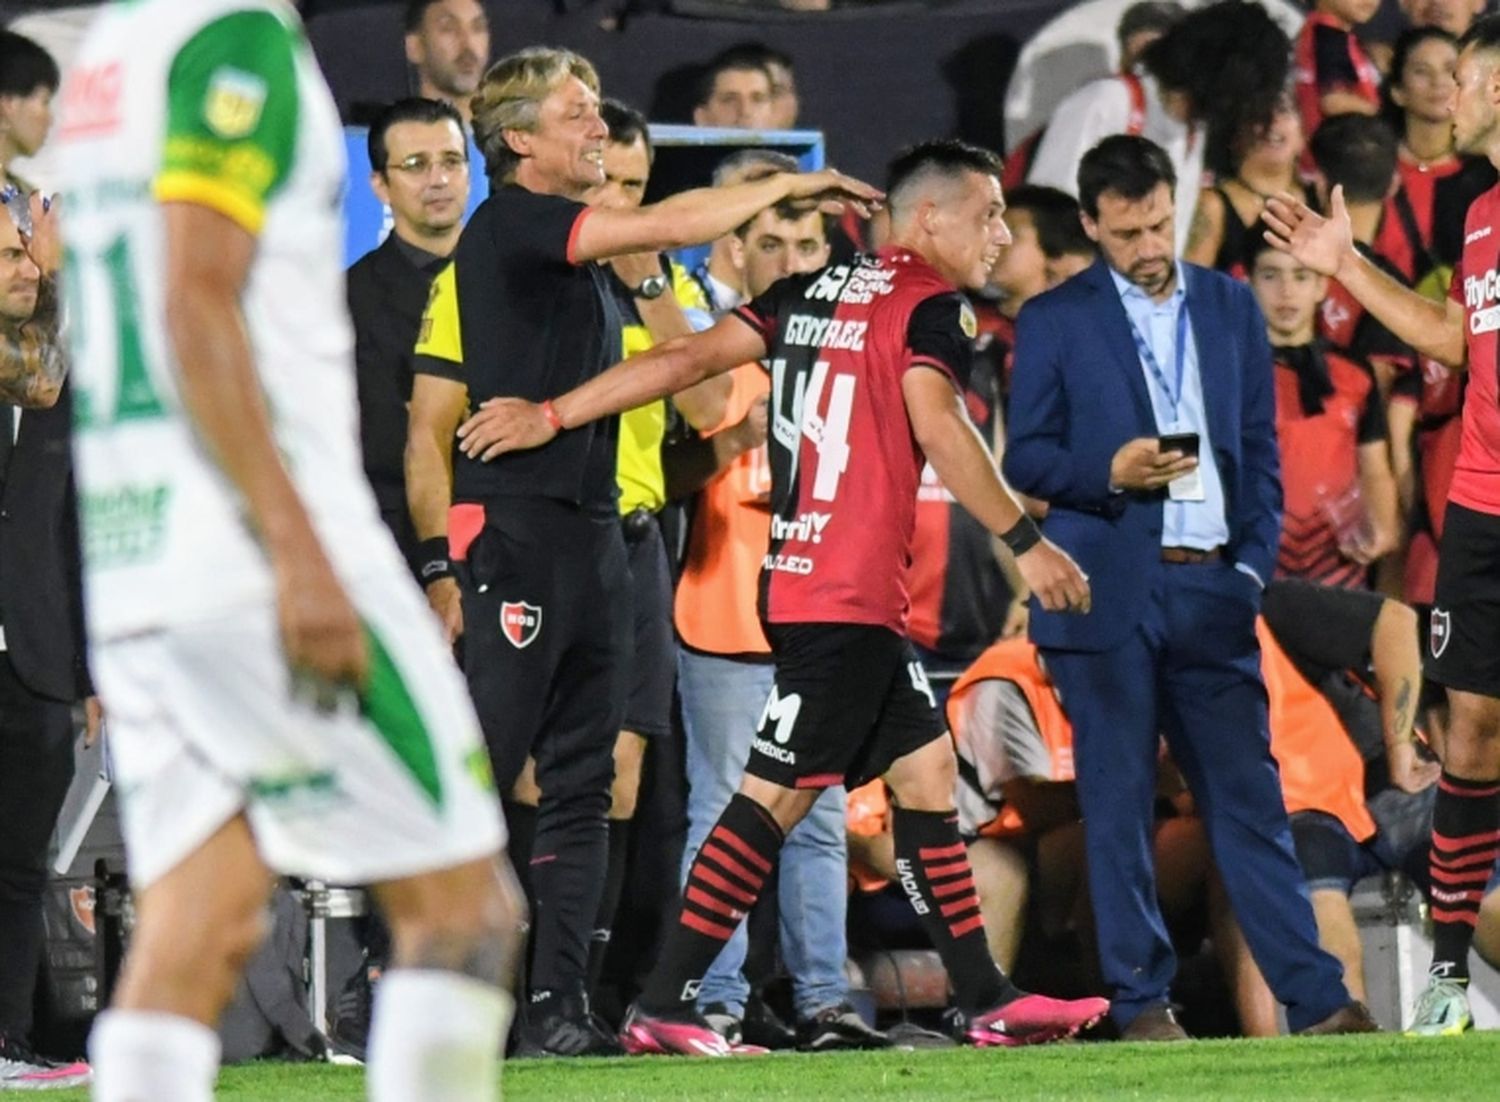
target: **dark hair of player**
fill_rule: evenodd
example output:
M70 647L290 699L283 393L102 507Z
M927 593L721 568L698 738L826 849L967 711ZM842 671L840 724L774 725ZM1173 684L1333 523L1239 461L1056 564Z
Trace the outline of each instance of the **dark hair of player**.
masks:
M1391 91L1401 82L1406 65L1415 49L1427 41L1434 40L1445 42L1457 49L1459 40L1446 30L1436 26L1407 27L1394 42L1391 63L1386 81L1382 89L1382 109L1387 120L1399 132L1404 125L1405 114L1403 109L1394 102Z
M955 139L939 139L919 143L901 151L890 164L887 176L887 202L893 213L903 207L907 198L915 188L934 178L957 181L969 172L1000 177L1003 166L1000 157L992 151Z
M1068 255L1094 255L1096 246L1083 230L1077 201L1059 189L1037 185L1021 185L1005 195L1007 212L1025 211L1035 227L1040 250L1049 260Z
M601 116L609 131L609 139L611 143L630 146L638 139L644 142L648 161L654 161L654 150L646 117L639 111L617 99L604 99L600 106Z
M392 126L406 121L426 124L450 121L456 125L460 134L466 134L461 114L448 102L419 97L410 97L396 101L382 109L370 126L367 141L367 150L372 170L385 176L388 170L387 134ZM467 141L464 149L467 156Z
M1210 165L1227 170L1228 143L1249 128L1271 124L1278 98L1286 85L1290 65L1291 43L1274 19L1261 6L1241 0L1222 0L1184 15L1142 52L1142 63L1164 90L1186 93L1192 118L1206 124Z
M1172 192L1176 187L1176 172L1170 158L1160 146L1145 138L1131 135L1113 135L1102 140L1084 155L1079 166L1077 178L1080 208L1091 218L1098 217L1098 199L1103 192L1109 191L1129 201L1142 200L1164 182Z
M1397 165L1398 148L1396 136L1379 117L1343 113L1326 119L1312 136L1309 145L1313 159L1331 191L1334 186L1343 185L1346 200L1359 203L1380 202L1388 196Z
M0 30L0 95L26 97L43 88L55 93L59 87L60 77L58 66L48 51L31 39L8 30Z
M773 83L765 52L758 47L735 46L722 51L705 64L699 74L694 104L698 106L706 105L711 98L719 75L726 72L739 71L749 71L760 72L766 76L768 83Z

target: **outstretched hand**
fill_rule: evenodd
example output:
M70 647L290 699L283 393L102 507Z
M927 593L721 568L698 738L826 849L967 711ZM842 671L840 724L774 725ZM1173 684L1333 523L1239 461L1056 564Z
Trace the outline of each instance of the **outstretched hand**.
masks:
M1274 247L1290 255L1305 267L1325 276L1335 276L1341 264L1353 251L1353 232L1344 197L1342 184L1333 188L1330 198L1330 211L1327 217L1318 214L1305 203L1285 193L1271 197L1266 202L1263 217L1269 228L1265 234L1266 241Z
M545 415L540 404L514 398L493 398L482 403L480 409L458 427L459 449L469 458L488 462L505 453L539 447L551 441L558 434Z
M825 213L840 214L846 208L851 208L867 219L881 204L885 196L879 189L831 168L808 173L794 174L788 196L795 206L811 208L815 206Z

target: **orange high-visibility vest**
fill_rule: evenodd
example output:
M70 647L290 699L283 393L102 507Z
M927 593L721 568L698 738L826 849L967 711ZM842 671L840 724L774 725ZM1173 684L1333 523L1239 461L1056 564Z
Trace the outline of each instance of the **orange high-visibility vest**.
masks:
M953 686L947 701L947 718L955 741L960 743L966 738L959 721L961 701L978 683L989 680L1006 680L1015 685L1027 701L1051 760L1051 782L1072 782L1074 778L1072 725L1062 707L1055 687L1039 661L1037 647L1023 639L1006 639L993 644L968 668ZM1014 807L1006 803L997 817L980 828L980 834L986 836L1007 836L1025 831L1024 821Z
M1324 695L1303 676L1280 646L1262 618L1257 618L1256 628L1262 649L1261 667L1269 698L1271 750L1280 768L1282 788L1288 814L1312 809L1336 816L1356 841L1365 842L1377 832L1364 798L1364 760L1345 733L1342 721Z

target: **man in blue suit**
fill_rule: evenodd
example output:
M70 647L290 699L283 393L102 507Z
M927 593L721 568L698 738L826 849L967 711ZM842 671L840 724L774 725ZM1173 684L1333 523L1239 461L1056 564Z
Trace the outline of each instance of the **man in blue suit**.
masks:
M1275 560L1282 502L1273 406L1272 359L1263 318L1248 288L1218 273L1178 261L1174 249L1174 169L1163 149L1140 137L1114 136L1095 145L1078 168L1082 222L1102 256L1091 268L1028 304L1019 315L1005 473L1015 488L1050 504L1045 535L1070 553L1090 577L1095 600L1087 615L1061 615L1033 606L1030 630L1074 720L1078 791L1085 817L1089 873L1104 975L1114 989L1113 1015L1125 1039L1184 1039L1167 1001L1176 961L1156 902L1151 857L1151 827L1159 737L1164 734L1208 827L1217 863L1250 948L1295 1032L1368 1032L1377 1028L1364 1006L1349 999L1338 962L1318 948L1315 923L1294 855L1269 737L1254 620Z

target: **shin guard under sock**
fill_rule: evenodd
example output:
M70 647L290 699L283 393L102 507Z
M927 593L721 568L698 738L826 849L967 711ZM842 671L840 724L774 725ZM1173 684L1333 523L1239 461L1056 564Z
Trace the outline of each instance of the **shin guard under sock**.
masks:
M639 999L646 1012L673 1014L693 1009L701 979L755 902L778 857L784 838L781 830L766 808L737 792L705 839L690 869L676 921L670 928L659 960Z
M1452 776L1445 771L1441 777L1435 802L1430 866L1434 953L1431 974L1436 977L1464 982L1469 978L1468 956L1484 891L1500 852L1500 780L1475 781Z
M959 1009L969 1012L988 1010L1022 994L1000 971L989 951L976 887L965 846L958 833L956 812L909 811L898 807L893 809L893 830L896 865L902 887L944 963L956 993Z

